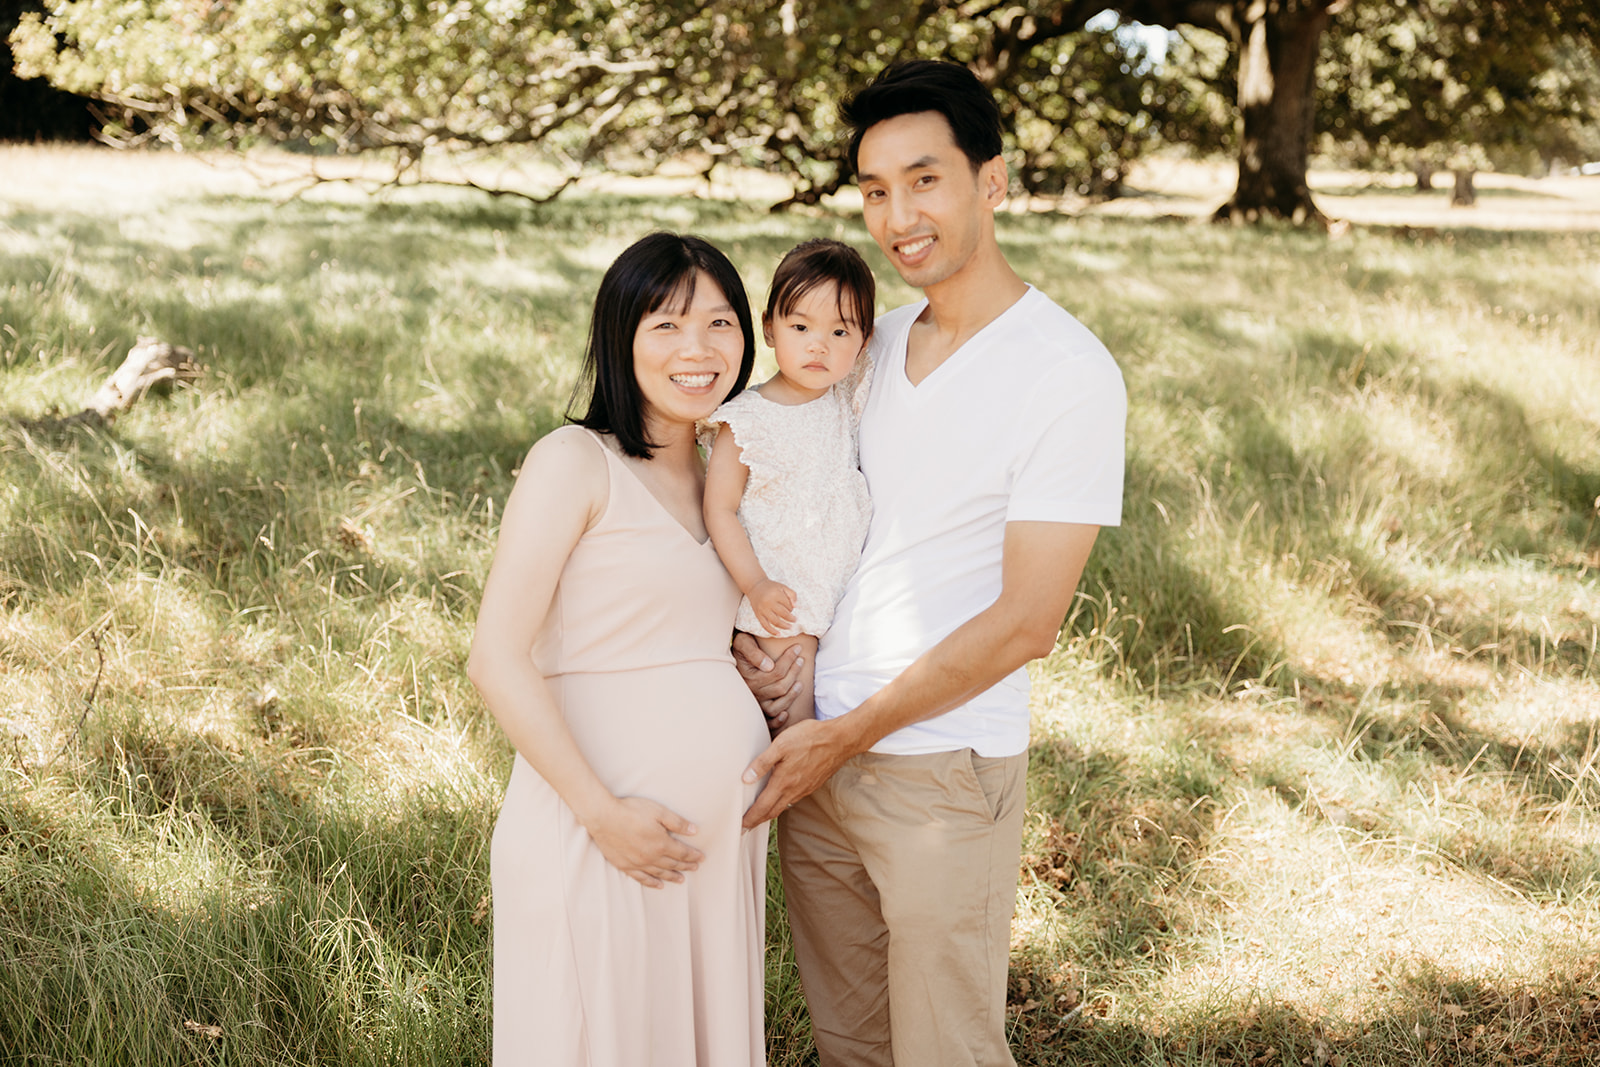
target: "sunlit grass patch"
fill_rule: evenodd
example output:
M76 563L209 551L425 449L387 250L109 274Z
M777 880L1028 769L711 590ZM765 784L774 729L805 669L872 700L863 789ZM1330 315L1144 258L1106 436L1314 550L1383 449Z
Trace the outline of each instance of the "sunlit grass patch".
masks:
M1600 672L1600 509L1600 240L1592 234L1353 231L1345 240L1164 222L1004 215L998 232L1017 269L1106 338L1130 385L1125 525L1102 533L1059 650L1034 673L1035 730L1011 988L1013 1044L1022 1063L1241 1063L1581 1062L1600 1046L1592 932L1600 922ZM732 252L758 305L780 253L812 234L849 239L879 268L885 309L914 296L885 266L854 216L776 217L738 203L591 195L530 211L448 197L379 203L334 196L281 205L253 196L142 197L106 210L17 204L0 217L0 391L8 418L72 412L144 332L192 346L207 369L195 386L147 399L108 429L0 423L0 955L0 1030L28 1062L465 1063L487 1059L490 908L486 850L510 753L462 672L478 594L513 473L532 442L561 421L599 274L621 248L653 227L696 229ZM768 1006L771 1062L800 1065L814 1056L773 880Z

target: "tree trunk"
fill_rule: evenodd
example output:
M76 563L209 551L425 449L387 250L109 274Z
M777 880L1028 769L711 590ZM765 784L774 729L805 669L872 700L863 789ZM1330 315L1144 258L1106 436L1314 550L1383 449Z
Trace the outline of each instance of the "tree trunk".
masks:
M1269 216L1325 227L1327 221L1311 198L1306 178L1314 112L1313 97L1315 70L1321 39L1330 17L1328 2L1257 1L1243 6L1234 27L1239 55L1238 97L1242 120L1238 185L1230 201L1217 210L1218 220L1250 222Z
M1431 163L1418 161L1413 164L1413 172L1415 179L1415 191L1419 193L1430 192L1433 188L1433 181L1435 169Z
M1474 183L1475 169L1469 168L1454 170L1454 184L1451 201L1451 207L1470 207L1475 206L1476 194Z

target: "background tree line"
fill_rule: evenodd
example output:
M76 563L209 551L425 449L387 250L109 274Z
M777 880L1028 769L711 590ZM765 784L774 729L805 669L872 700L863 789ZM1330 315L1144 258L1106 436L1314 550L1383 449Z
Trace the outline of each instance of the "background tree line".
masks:
M96 101L102 137L117 144L285 144L319 150L390 153L397 181L415 180L428 153L535 145L561 172L549 189L489 189L547 198L594 170L649 172L666 158L701 158L709 170L730 161L783 174L795 184L789 203L813 203L847 182L836 103L892 60L912 56L944 56L967 64L1001 99L1022 185L1028 192L1114 195L1139 157L1174 145L1237 155L1240 179L1221 215L1321 220L1306 184L1308 157L1319 148L1361 163L1470 169L1493 165L1528 170L1600 155L1600 8L1590 0L1123 0L728 0L707 6L695 0L318 0L294 6L278 0L60 0L21 13L11 40L18 74ZM1167 29L1164 55L1149 51L1159 37L1129 31L1132 23Z

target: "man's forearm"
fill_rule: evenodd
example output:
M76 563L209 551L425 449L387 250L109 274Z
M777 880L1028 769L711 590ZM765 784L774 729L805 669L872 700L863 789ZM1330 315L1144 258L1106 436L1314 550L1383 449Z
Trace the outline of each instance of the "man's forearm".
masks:
M974 698L1032 660L1053 651L1055 631L1050 632L1047 640L1041 637L1038 627L998 602L952 632L907 667L899 676L850 712L833 720L842 734L852 755L865 752L889 733L948 712Z
M850 758L866 751L895 730L947 712L974 698L1032 659L1052 651L1098 531L1095 525L1013 520L1006 525L1001 588L998 599L917 658L897 678L853 710L828 721L803 721L784 731L747 768L743 779L749 784L770 773L768 784L745 814L743 825L750 828L771 818L818 787Z
M747 829L772 818L825 782L839 767L897 729L951 710L988 688L1053 644L1054 628L1041 640L1038 626L1017 623L1019 616L998 601L929 649L892 682L855 709L828 721L803 720L778 735L767 749L746 769L743 779L749 785L771 772L771 778L743 817Z
M1003 584L998 599L925 652L890 683L853 710L836 719L843 747L852 755L865 751L895 730L946 713L982 693L1031 660L1051 653L1098 532L1096 526L1034 522L1007 523Z

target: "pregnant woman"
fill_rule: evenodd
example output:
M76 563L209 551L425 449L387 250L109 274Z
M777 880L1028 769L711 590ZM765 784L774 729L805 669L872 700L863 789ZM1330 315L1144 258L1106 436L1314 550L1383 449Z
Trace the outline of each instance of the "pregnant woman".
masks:
M702 239L657 232L632 245L609 267L597 295L583 373L593 392L585 415L539 441L527 456L507 504L473 639L468 673L517 752L490 851L494 912L494 1065L748 1067L765 1063L762 1031L765 829L741 834L740 820L759 787L741 783L742 770L768 743L764 719L734 667L727 647L740 594L708 539L702 518L703 465L695 445L695 423L745 386L753 365L754 337L745 290L727 258Z

